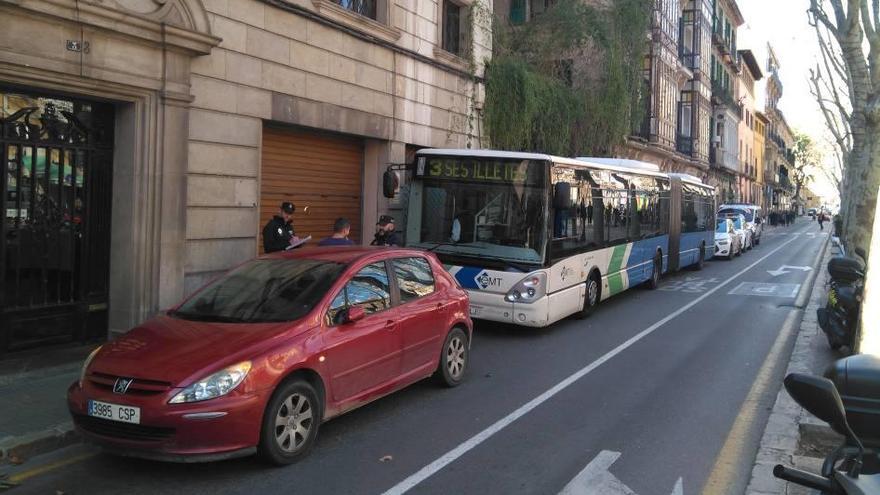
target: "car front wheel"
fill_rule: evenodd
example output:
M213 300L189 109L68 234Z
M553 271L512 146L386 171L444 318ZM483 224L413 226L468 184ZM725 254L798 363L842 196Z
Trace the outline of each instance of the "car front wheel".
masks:
M465 332L460 328L456 327L449 332L444 342L437 373L440 383L448 387L454 387L460 384L463 380L468 363L469 350L468 347L468 338Z
M285 465L298 461L311 449L316 439L323 412L323 408L314 387L304 380L293 380L282 384L273 395L265 411L264 415L258 454L264 460L275 465Z

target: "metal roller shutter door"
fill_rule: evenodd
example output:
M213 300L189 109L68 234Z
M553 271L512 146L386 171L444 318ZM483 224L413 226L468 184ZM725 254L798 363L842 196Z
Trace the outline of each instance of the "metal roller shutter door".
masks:
M278 210L282 201L291 200L297 207L293 220L296 233L300 238L310 234L314 240L308 244L313 246L322 238L332 234L332 226L336 218L345 217L351 221L352 227L350 238L359 244L361 238L362 173L364 150L363 141L359 139L305 131L270 127L264 127L262 143L260 225L264 225ZM262 238L258 247L262 253ZM306 205L309 212L304 211Z

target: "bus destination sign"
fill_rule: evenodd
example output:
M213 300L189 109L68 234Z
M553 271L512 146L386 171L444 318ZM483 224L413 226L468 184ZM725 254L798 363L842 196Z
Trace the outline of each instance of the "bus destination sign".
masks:
M417 167L417 174L425 178L503 183L525 184L528 178L531 161L487 161L468 159L450 158L448 159L429 159L424 167Z

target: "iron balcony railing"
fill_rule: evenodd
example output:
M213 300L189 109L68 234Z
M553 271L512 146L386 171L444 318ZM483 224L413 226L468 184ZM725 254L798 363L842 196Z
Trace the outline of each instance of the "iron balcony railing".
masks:
M694 152L694 140L692 136L678 135L676 141L676 150L679 152L688 156L692 156Z

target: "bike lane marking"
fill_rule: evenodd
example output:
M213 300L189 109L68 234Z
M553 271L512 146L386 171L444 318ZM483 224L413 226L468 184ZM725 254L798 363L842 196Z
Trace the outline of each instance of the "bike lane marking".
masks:
M490 438L494 435L570 386L606 362L613 358L669 322L693 307L773 255L792 242L800 238L798 231L771 251L695 299L681 307L624 342L588 365L572 374L541 394L462 443L386 491L382 495L402 495L418 485Z

